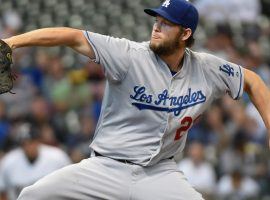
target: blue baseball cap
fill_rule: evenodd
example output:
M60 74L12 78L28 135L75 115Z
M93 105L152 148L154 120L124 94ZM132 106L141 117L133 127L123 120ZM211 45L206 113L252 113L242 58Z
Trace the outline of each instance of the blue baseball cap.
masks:
M159 15L172 22L176 24L180 25L185 28L189 28L192 30L192 34L194 33L196 29L198 24L199 16L197 9L195 8L193 4L186 0L166 0L157 8L152 8L144 9L144 12L152 16L156 16Z

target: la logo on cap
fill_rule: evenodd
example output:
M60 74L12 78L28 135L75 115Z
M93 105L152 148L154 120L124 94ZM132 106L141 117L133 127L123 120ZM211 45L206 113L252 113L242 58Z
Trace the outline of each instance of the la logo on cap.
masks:
M166 0L162 5L162 6L167 8L170 4L170 0Z

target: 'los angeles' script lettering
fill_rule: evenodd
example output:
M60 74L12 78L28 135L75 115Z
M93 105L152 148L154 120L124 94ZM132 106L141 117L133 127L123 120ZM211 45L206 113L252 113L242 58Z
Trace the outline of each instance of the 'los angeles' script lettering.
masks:
M134 94L130 95L130 98L136 101L136 103L133 103L137 108L142 109L146 109L157 110L161 111L174 112L175 115L179 115L181 111L182 110L206 101L206 97L201 90L196 91L192 91L192 89L188 88L186 95L178 96L169 96L169 93L167 89L166 89L161 93L156 96L156 97L152 94L148 94L145 87L143 86L135 86L134 89ZM174 108L167 108L163 106L169 106Z

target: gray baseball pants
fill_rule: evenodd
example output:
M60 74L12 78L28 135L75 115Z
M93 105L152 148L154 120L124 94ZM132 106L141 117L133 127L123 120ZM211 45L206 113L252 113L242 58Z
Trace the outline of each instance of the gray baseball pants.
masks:
M105 157L91 157L91 158L83 160L79 163L65 167L50 174L38 181L34 185L24 188L17 200L102 200L186 200L203 200L202 196L188 183L182 172L178 171L175 161L171 159L164 160L153 166L145 167L133 164L127 164Z

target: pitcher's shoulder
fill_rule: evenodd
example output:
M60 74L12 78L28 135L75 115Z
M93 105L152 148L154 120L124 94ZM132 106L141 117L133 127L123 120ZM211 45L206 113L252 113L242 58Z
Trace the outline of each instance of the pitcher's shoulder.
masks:
M204 67L205 68L209 67L213 65L217 65L217 64L225 62L225 60L214 55L210 53L206 52L199 52L188 49L186 49L186 51L189 56L191 61L193 61L193 63L197 63L199 65Z

